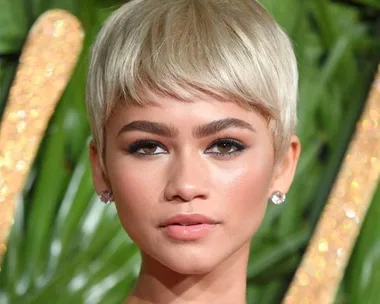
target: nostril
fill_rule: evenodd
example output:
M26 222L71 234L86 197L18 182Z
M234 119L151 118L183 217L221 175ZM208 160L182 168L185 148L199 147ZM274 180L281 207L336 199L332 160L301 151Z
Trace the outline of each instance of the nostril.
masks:
M166 201L181 203L186 203L190 202L195 199L206 199L208 196L208 190L203 180L199 178L199 175L193 176L184 173L182 174L172 175L168 181L164 190L164 196Z

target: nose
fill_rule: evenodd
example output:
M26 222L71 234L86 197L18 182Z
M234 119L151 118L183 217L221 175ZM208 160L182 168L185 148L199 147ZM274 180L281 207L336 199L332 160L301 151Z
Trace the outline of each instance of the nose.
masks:
M189 202L195 199L201 199L206 200L209 196L209 190L207 184L207 167L206 160L199 155L195 157L187 155L173 161L170 166L167 184L164 193L166 201L177 202Z

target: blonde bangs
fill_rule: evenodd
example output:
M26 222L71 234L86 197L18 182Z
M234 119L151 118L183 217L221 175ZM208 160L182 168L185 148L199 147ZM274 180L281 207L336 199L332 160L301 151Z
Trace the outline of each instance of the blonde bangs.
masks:
M171 95L184 102L194 101L205 96L212 96L222 101L235 102L243 107L256 110L267 117L274 135L276 154L280 154L281 146L285 147L290 135L294 131L296 122L295 118L298 80L296 62L290 41L270 16L256 1L200 0L169 0L165 1L141 0L127 3L112 16L104 26L93 48L88 83L88 105L93 133L97 145L102 151L104 126L116 103L122 102L128 105L143 105L150 102L152 96L158 94Z

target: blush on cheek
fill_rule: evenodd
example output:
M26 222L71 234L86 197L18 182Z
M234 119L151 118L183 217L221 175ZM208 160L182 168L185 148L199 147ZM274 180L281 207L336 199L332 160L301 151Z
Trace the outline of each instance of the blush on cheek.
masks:
M271 167L262 164L259 166L248 167L241 171L240 174L235 176L235 180L225 189L225 196L230 198L232 203L229 207L229 215L230 219L234 218L234 221L240 229L244 230L245 238L251 238L259 227L264 217L266 211L268 198L267 195L271 179Z

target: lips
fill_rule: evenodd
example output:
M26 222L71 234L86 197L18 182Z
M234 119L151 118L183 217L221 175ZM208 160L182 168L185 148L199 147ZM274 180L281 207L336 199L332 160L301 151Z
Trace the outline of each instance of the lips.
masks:
M205 237L211 233L218 222L206 216L199 214L193 214L189 215L178 215L170 218L164 221L160 226L166 235L171 239L179 241L194 241Z
M199 214L191 214L187 215L177 215L166 220L159 226L162 227L166 227L170 225L185 226L190 226L204 224L208 224L212 225L217 223L216 221L206 216Z

